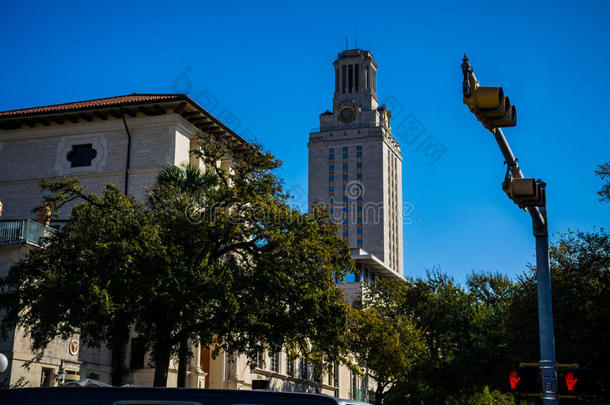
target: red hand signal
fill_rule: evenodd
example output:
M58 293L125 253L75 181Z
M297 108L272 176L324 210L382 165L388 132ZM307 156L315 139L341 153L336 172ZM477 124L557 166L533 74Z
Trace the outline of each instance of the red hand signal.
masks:
M512 389L516 389L517 385L520 380L520 378L515 370L513 370L509 375L509 380L511 388Z
M565 379L568 390L569 391L573 391L574 389L574 387L578 380L573 374L572 372L568 372L570 373L566 374Z

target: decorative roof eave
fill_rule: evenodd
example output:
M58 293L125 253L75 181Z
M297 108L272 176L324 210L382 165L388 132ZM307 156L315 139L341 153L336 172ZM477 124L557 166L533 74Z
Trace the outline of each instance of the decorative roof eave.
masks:
M14 130L26 126L33 128L37 125L49 126L52 122L61 125L68 123L77 123L81 121L91 122L95 119L106 120L113 118L120 119L124 116L135 117L139 114L147 116L156 116L171 113L178 114L202 131L217 136L228 141L232 148L242 148L250 144L185 94L133 94L129 95L49 106L0 112L0 130Z

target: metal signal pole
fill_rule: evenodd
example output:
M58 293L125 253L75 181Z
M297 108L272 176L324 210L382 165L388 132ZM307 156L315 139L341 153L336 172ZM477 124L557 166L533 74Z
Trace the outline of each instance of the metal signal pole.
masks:
M540 365L542 380L542 398L545 405L558 404L557 391L558 387L557 380L554 334L548 247L548 226L546 210L545 183L539 180L525 179L516 159L502 131L499 126L516 126L516 111L506 111L507 117L510 113L510 119L498 120L499 113L511 106L507 98L490 107L490 99L484 96L492 94L490 89L500 89L497 93L503 99L503 91L499 88L486 88L477 99L477 90L480 86L465 55L462 66L464 77L463 89L464 101L476 116L493 135L502 153L510 173L505 180L503 187L508 196L522 208L526 208L532 218L533 232L536 242L536 263L540 354ZM517 190L517 184L528 184L527 180L531 180L532 193ZM496 126L495 122L501 123Z

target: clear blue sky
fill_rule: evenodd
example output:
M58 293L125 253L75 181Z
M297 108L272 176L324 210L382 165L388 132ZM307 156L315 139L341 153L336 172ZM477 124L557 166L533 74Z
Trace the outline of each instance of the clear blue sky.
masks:
M357 26L359 48L371 50L379 66L378 91L381 101L394 99L393 131L411 113L425 128L424 136L433 135L446 147L446 153L432 166L415 144L403 145L403 199L413 204L413 224L404 226L405 275L417 276L437 267L461 280L473 270L500 272L514 276L535 260L530 218L505 197L500 186L505 170L497 145L461 102L461 58L466 51L483 85L502 85L518 110L519 126L505 131L526 175L546 180L551 232L609 226L610 206L596 200L601 181L593 174L597 164L610 160L610 138L607 130L610 52L610 3L602 1L504 2L293 2L145 2L3 2L0 6L2 53L0 68L0 110L43 105L132 93L185 91L247 138L256 138L285 163L279 174L298 195L307 188L307 142L310 129L318 126L318 114L330 108L334 82L331 63L345 46L346 34L352 47Z

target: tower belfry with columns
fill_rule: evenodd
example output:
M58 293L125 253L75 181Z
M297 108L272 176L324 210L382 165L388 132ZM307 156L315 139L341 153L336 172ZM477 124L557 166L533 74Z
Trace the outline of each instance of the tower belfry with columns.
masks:
M308 145L309 153L309 182L308 189L309 207L317 203L326 204L339 229L339 236L349 243L352 255L359 269L354 281L366 281L381 277L403 278L402 185L402 157L399 144L391 134L390 113L385 105L379 105L376 88L377 64L368 50L352 49L341 52L333 64L335 77L332 111L328 110L320 115L320 128L311 132Z

